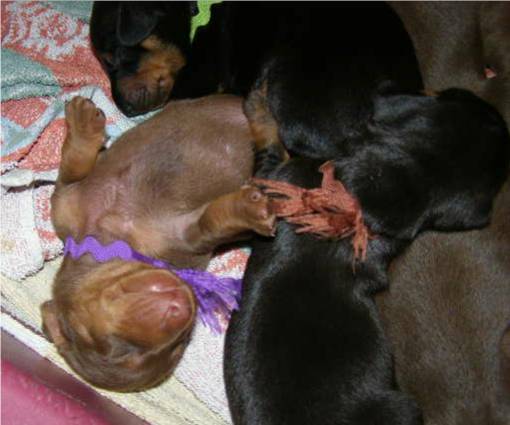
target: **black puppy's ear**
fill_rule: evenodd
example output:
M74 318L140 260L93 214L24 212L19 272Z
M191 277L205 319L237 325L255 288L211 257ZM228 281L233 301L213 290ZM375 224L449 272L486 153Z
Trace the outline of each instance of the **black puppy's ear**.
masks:
M139 43L150 35L155 26L157 25L161 12L157 7L143 5L136 2L131 3L124 3L119 5L117 25L117 36L122 45L127 46L133 46Z
M389 84L384 90L381 89L374 98L374 103L373 120L376 124L380 124L384 126L394 126L400 130L404 124L411 125L415 125L416 121L420 119L425 111L437 101L434 97L417 94L399 93L397 88ZM415 119L411 119L413 116Z

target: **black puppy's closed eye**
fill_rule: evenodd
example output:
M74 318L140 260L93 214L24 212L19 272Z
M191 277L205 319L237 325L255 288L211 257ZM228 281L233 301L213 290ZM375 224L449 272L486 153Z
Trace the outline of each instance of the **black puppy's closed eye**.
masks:
M105 54L101 56L101 60L103 64L107 69L108 70L112 70L116 67L115 66L113 55L109 54Z

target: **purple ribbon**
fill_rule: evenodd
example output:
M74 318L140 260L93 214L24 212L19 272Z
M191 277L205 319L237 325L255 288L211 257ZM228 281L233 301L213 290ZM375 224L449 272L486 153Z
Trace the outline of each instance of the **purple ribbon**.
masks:
M219 334L224 330L220 318L224 318L224 324L230 319L231 312L239 307L238 301L241 290L241 279L215 276L210 272L192 269L176 269L165 261L146 256L135 250L125 241L117 240L107 245L102 245L94 236L86 236L81 243L77 243L72 236L68 236L65 241L64 248L64 256L70 255L73 259L77 259L86 254L90 254L98 263L104 263L114 259L119 259L129 262L142 262L157 268L167 269L189 284L194 290L198 303L198 310L199 316L203 323L215 333Z

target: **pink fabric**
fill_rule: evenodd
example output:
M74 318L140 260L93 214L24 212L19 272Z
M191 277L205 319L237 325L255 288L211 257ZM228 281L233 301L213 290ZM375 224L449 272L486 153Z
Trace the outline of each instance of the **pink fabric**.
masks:
M2 360L1 365L2 378L1 387L1 425L110 425L106 421L92 414L80 403L34 380L30 375L26 374L18 369L8 361Z

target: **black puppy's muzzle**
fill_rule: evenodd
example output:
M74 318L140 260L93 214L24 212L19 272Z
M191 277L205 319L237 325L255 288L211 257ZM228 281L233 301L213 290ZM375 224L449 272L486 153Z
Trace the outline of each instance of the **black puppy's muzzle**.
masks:
M122 79L120 82L116 82L115 86L112 90L113 97L115 102L119 108L126 116L130 117L143 114L162 107L167 101L170 94L170 90L158 84L156 86L152 84L150 89L147 84L137 82L133 82L129 84L124 84L124 86L128 85L128 87L122 87ZM130 77L135 80L135 77Z

